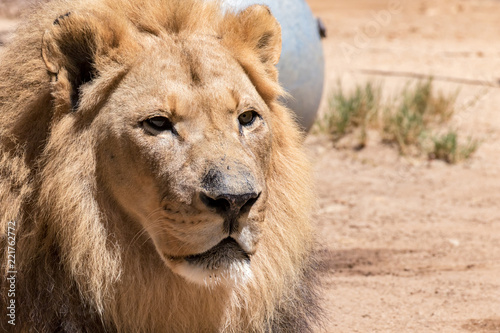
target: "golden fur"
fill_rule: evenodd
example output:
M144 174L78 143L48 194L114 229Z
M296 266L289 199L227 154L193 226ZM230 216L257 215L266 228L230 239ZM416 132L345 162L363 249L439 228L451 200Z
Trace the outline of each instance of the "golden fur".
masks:
M277 81L275 65L279 59L281 38L279 26L265 6L253 6L240 13L222 13L218 2L190 0L54 0L34 12L2 54L0 73L0 217L2 270L0 328L22 332L302 332L312 331L317 317L314 265L309 215L312 201L310 169L302 150L302 137L289 111L276 101L283 93ZM205 180L212 170L231 182L223 185L238 193L245 185L258 194L251 208L229 222L198 199L206 181L219 189L221 181ZM8 301L8 221L15 221L16 326L8 325L5 312ZM187 260L215 246L227 230L246 251L235 245L234 258L222 252L222 259L202 259L208 265L195 274ZM176 129L159 130L148 121L154 117L169 118ZM242 112L257 112L251 123L237 123ZM237 258L242 252L248 253L250 264Z

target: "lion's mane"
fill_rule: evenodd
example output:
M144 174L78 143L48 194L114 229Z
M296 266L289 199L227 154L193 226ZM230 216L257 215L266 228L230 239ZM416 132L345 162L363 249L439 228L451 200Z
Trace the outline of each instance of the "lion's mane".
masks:
M97 111L113 87L120 84L120 73L133 65L134 38L141 38L142 34L177 33L181 31L194 31L207 26L227 34L237 34L236 13L221 14L217 2L191 0L109 1L56 0L38 8L18 30L14 39L1 54L0 85L0 254L2 268L0 328L23 332L108 332L117 331L172 332L187 331L262 332L266 331L305 332L312 330L317 317L315 263L312 257L313 243L309 221L312 202L311 182L308 163L302 150L302 136L290 113L277 100L283 91L275 81L277 72L254 65L242 41L229 38L226 47L232 51L273 113L272 152L267 181L269 192L265 229L252 265L256 267L252 281L233 289L205 288L191 284L171 272L154 253L147 253L135 244L123 244L113 221L114 202L98 196L100 183L96 176L95 139L82 123L78 130L62 116L71 109L66 96L58 96L54 86L68 84L64 79L53 83L41 55L42 37L57 17L69 13L99 16L99 23L94 26L84 26L80 34L67 37L86 41L85 29L98 29L104 36L94 42L108 47L122 63L104 89L95 92L95 99L85 102ZM8 227L14 225L15 243L15 305L16 327L7 323L6 309L9 302L9 248ZM130 21L137 29L135 34L126 33Z

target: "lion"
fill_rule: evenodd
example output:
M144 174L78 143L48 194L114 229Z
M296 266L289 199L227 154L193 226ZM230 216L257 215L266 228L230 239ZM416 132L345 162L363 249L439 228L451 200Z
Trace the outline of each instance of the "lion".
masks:
M2 53L0 75L0 204L2 281L1 286L1 328L19 332L310 332L318 328L319 316L317 270L310 216L314 200L309 162L303 150L303 136L291 112L278 101L285 94L278 82L277 64L281 50L281 28L266 6L256 4L241 11L222 10L219 2L203 0L55 0L38 6Z

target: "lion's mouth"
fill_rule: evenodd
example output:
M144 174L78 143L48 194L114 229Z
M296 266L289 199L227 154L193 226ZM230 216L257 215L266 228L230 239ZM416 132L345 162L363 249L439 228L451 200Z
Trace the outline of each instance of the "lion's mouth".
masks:
M235 284L246 283L253 275L250 263L250 259L254 252L249 252L233 238L228 237L220 241L217 245L202 253L179 257L166 256L166 264L177 274L196 284L207 286L222 285L230 286Z
M245 251L242 248L233 238L227 237L210 249L205 252L198 254L184 257L184 260L190 264L195 265L210 270L215 270L227 268L232 264L236 262L250 262L250 255Z

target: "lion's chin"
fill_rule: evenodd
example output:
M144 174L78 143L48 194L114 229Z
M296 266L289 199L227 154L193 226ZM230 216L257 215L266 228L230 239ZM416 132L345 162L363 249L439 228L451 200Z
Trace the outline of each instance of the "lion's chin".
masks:
M183 277L189 281L206 287L221 286L233 286L237 284L243 284L252 278L252 274L249 254L243 250L241 246L232 238L228 237L212 248L203 253L177 258L167 258L166 262L173 272Z

